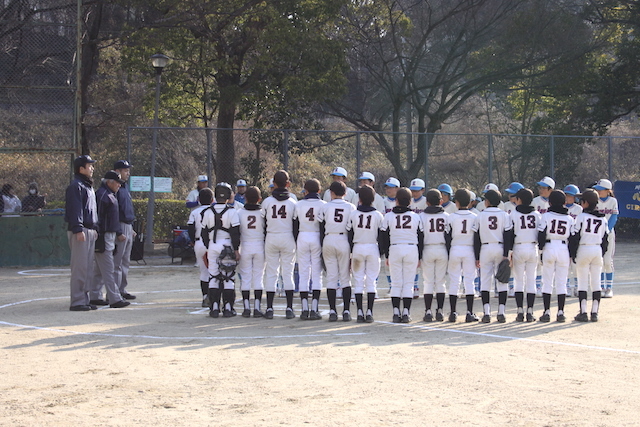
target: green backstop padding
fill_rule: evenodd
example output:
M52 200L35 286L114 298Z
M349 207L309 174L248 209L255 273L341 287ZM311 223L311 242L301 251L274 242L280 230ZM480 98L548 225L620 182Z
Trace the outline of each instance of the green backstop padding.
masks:
M67 226L63 216L26 216L22 217L0 217L0 266L48 266L69 265L70 257L70 252L67 235Z

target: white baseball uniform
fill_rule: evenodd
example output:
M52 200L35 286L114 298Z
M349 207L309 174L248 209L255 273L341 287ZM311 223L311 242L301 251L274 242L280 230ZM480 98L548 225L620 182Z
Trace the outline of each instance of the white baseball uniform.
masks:
M603 266L602 241L607 238L607 222L605 217L601 214L595 215L590 212L583 212L577 216L573 230L574 234L579 235L579 244L575 260L579 291L588 291L590 286L592 292L601 291L600 278Z
M325 203L320 211L318 220L324 223L324 231L325 235L323 241L322 250L326 271L326 289L337 289L339 282L342 288L350 287L350 272L349 268L350 258L350 248L346 229L348 220L351 214L357 207L343 199L335 199Z
M228 230L239 225L238 214L236 210L221 203L215 203L211 208L204 211L204 216L202 220L202 227L210 230L209 233L209 244L207 252L209 273L212 278L209 282L209 288L219 288L220 281L216 279L220 272L217 260L225 246L232 246L231 236ZM225 279L223 285L224 289L234 289L234 281ZM216 230L216 216L214 211L221 215L221 225L223 227Z
M322 290L322 263L321 261L322 249L320 241L320 233L319 214L322 209L325 202L318 198L305 198L297 202L293 217L299 221L299 231L297 239L297 247L296 258L298 263L299 281L299 288L300 292L308 292L310 281L311 281L312 290Z
M446 226L447 233L451 234L451 246L449 254L448 270L449 278L449 295L453 295L457 296L460 285L461 275L464 279L464 287L466 295L474 295L474 289L473 283L476 276L475 257L473 243L474 245L474 234L472 228L475 221L476 215L468 210L464 209L455 212L449 215Z
M356 192L352 188L348 187L347 186L346 191L346 192L344 196L344 200L354 205L356 207L359 201L359 198ZM330 190L328 189L324 191L323 197L323 201L327 202L331 202L331 197Z
M389 243L390 243L388 259L392 285L391 292L391 297L408 298L413 298L413 284L419 261L418 239L419 234L423 233L423 225L419 215L405 208L408 210L397 213L393 211L386 214L382 224L381 231L389 233Z
M604 255L604 260L603 269L604 273L612 274L614 270L613 265L613 257L615 253L615 229L608 223L608 246L607 251ZM605 219L609 222L612 215L619 215L619 211L618 202L616 198L610 196L604 199L599 199L596 210L605 215Z
M414 212L418 214L422 213L427 207L427 203L426 198L424 195L417 199L412 198L410 204L409 208Z
M548 211L542 215L542 220L538 230L546 233L546 241L542 253L542 292L551 294L555 285L557 295L566 294L566 285L570 260L568 247L567 243L572 231L574 224L574 220L567 214L562 214L551 211Z
M517 292L536 293L536 271L539 259L538 252L538 230L541 224L542 219L540 213L534 210L526 212L533 208L528 206L522 206L522 212L517 209L511 212L510 218L513 225L514 235L515 235L512 255L513 273L515 290Z
M241 287L241 291L258 290L263 290L263 278L265 266L265 230L264 211L257 205L245 205L242 209L238 210L238 214L240 225L240 249L241 257L238 266L238 270L242 280Z
M498 265L502 261L504 253L504 232L510 230L512 226L511 220L506 212L497 207L488 207L477 215L472 228L474 232L478 233L481 245L479 256L481 276L481 291L491 291ZM499 292L508 290L508 284L504 283L498 282L497 286Z
M352 267L352 274L354 282L354 294L363 294L365 289L367 293L376 293L376 286L375 282L380 270L381 261L378 243L378 235L383 219L383 214L376 210L372 210L368 207L360 206L358 209L352 212L347 223L347 232L353 232Z
M196 262L199 268L200 274L200 281L209 282L209 272L208 268L205 264L203 258L207 251L207 249L202 240L201 235L202 229L203 211L209 208L209 205L205 206L201 205L191 210L187 224L187 225L194 224L195 232L194 252L196 257Z
M285 291L293 291L295 287L293 276L296 247L293 231L293 225L296 202L290 197L288 192L278 188L262 202L262 209L266 225L265 252L265 291L275 293L279 274L281 274Z
M445 211L446 212L450 214L454 213L454 212L458 211L458 209L455 203L450 201L449 202L443 203L442 206Z
M444 211L441 207L429 207L420 214L424 230L424 244L423 257L421 263L424 294L445 293L445 289L448 260L448 254L446 246L445 235L449 214Z
M549 202L548 198L545 198L541 196L536 196L533 200L531 205L533 206L535 210L541 214L543 214L547 212L549 208Z

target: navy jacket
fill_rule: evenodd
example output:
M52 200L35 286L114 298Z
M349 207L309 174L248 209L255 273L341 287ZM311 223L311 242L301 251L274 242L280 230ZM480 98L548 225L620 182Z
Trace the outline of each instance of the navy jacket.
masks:
M76 174L74 178L66 190L65 201L66 201L65 220L68 224L68 230L74 233L82 232L83 228L97 229L98 225L98 219L95 192L92 187L92 180L81 174Z
M119 206L119 221L128 224L132 224L135 219L135 214L131 196L129 191L126 187L127 183L124 183L116 194Z
M115 194L107 187L106 183L103 183L101 187L96 192L96 197L99 222L99 233L102 234L106 232L114 232L118 235L122 234L120 225L118 201Z

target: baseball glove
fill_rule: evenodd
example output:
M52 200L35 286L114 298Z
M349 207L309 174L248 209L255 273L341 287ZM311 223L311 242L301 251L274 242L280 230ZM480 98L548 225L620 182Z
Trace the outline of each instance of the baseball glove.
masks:
M504 283L508 283L511 275L511 268L509 264L509 260L507 259L503 259L498 266L497 271L495 275L495 277L499 282Z

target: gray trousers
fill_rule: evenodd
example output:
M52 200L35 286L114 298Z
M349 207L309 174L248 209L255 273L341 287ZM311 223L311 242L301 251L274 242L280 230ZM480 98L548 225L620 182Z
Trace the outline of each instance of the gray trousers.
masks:
M126 288L128 284L128 273L130 265L130 259L133 243L133 225L120 222L121 228L123 234L127 239L123 241L119 241L117 238L115 243L116 247L116 254L114 255L115 279L116 284L118 284L120 293L122 294L126 293Z
M122 300L118 286L115 280L115 272L113 251L115 248L116 232L107 232L105 235L105 251L101 253L95 253L95 264L91 290L90 295L90 299L102 299L102 285L104 284L107 294L107 298L110 304L112 304Z
M70 306L75 306L88 305L90 300L89 295L91 288L93 269L95 244L97 237L97 233L95 230L84 228L83 232L85 235L85 241L81 242L77 240L77 236L70 231L67 232L71 252L70 265L71 270L70 287Z

